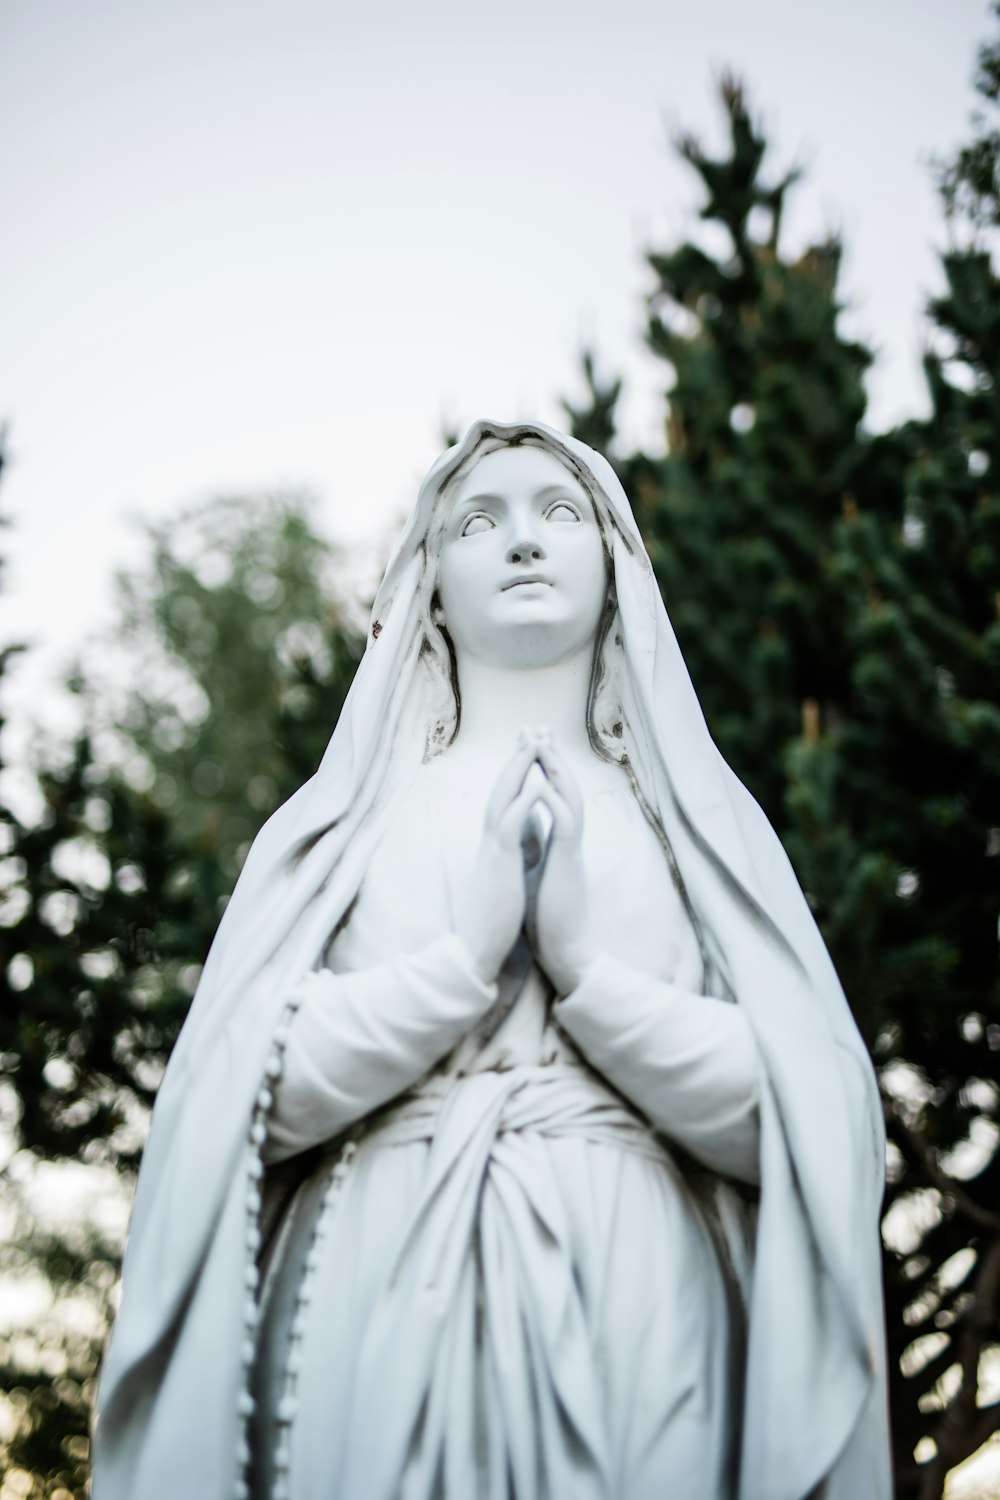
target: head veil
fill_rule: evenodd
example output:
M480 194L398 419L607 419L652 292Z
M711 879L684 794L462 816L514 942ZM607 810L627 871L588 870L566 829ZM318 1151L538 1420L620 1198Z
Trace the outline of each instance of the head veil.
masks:
M394 795L447 730L448 705L434 702L442 642L430 624L439 539L449 490L483 452L502 444L536 443L556 455L590 492L606 542L617 602L601 651L619 653L620 736L638 792L666 835L705 949L713 985L746 1009L762 1060L761 1189L747 1289L747 1341L739 1500L851 1500L889 1496L878 1236L884 1157L881 1115L873 1073L827 952L786 855L763 812L721 757L709 734L624 492L607 460L582 444L539 424L479 422L430 469L377 594L366 652L318 772L261 828L227 909L159 1093L136 1195L123 1275L123 1300L102 1375L95 1443L94 1500L232 1494L240 1439L240 1350L247 1269L246 1184L255 1159L249 1123L286 993L318 957L353 900ZM738 1197L720 1182L719 1197L739 1217Z

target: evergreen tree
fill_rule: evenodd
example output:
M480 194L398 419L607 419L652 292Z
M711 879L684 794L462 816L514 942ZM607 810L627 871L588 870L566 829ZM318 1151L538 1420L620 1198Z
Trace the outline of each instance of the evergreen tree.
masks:
M836 598L827 576L828 540L865 455L857 433L865 402L862 379L871 355L839 333L836 292L841 246L831 239L789 259L781 253L783 203L798 174L765 176L765 140L751 118L739 84L727 77L720 88L730 138L728 156L714 158L690 135L679 143L682 155L698 174L706 196L701 214L727 244L717 256L693 242L648 257L657 282L650 304L649 345L669 364L674 382L668 396L668 457L657 463L637 459L626 467L659 582L715 738L726 757L779 825L782 821L783 777L780 748L840 698L846 664L837 650Z
M840 335L837 291L841 246L831 239L791 258L783 257L780 240L784 199L799 175L793 171L771 181L764 175L766 142L747 109L741 85L728 76L719 89L729 133L729 155L714 159L689 135L677 144L705 190L701 218L724 233L728 249L715 256L693 241L648 257L658 283L650 298L649 344L669 364L665 459L639 453L616 458L715 740L784 836L786 832L784 747L804 733L812 739L840 713L849 678L841 590L831 567L835 530L843 514L856 509L856 490L886 481L887 453L861 432L868 350ZM598 383L589 354L584 369L589 406L564 405L574 434L607 450L613 443L620 382Z
M722 88L730 136L729 157L715 161L689 137L679 144L706 191L702 216L725 229L731 253L715 258L692 242L650 258L659 283L651 306L650 343L672 366L666 459L619 458L675 626L719 747L762 802L791 854L881 1073L890 1135L885 1265L893 1431L900 1500L939 1497L948 1470L978 1448L999 1423L1000 1407L983 1403L982 1365L998 1344L1000 1158L996 1154L1000 1044L996 932L1000 895L1000 710L1000 528L995 475L1000 457L1000 290L980 231L997 223L997 136L983 120L979 137L942 173L947 202L981 234L943 259L948 291L931 308L941 347L926 359L934 415L875 438L863 431L865 350L839 336L835 242L785 260L780 247L781 209L795 175L764 179L764 145L735 82ZM596 426L613 435L614 386L597 387L588 368L592 411L567 409L579 436ZM996 104L1000 49L986 48L980 59L980 92Z
M829 744L801 752L796 805L801 824L835 818L842 847L871 871L865 925L839 933L834 956L851 974L851 993L875 1020L892 1151L886 1273L898 1492L908 1500L937 1500L948 1472L1000 1428L1000 1402L987 1395L989 1361L1000 1357L1000 994L996 944L1000 893L1000 282L992 253L1000 217L1000 136L995 125L1000 76L1000 41L981 50L978 85L986 107L976 137L941 173L954 246L941 258L946 290L929 304L933 344L924 361L932 408L928 420L909 423L893 437L906 466L904 488L865 496L840 527L838 569L847 602L851 684L850 714ZM811 876L818 887L822 854L828 880L837 862L821 838L814 846Z
M1000 228L1000 124L997 113L1000 102L1000 43L995 39L982 45L978 52L974 86L981 102L972 117L973 139L940 169L939 185L949 219L961 221L975 233ZM1000 2L994 0L991 8L994 18L1000 18Z
M582 368L586 391L587 404L577 408L566 400L561 403L568 419L570 432L580 440L610 458L616 434L616 410L622 387L621 378L614 378L605 386L598 379L593 350L585 350L582 357Z
M995 831L1000 795L1000 633L996 610L1000 532L996 486L981 464L997 460L995 429L986 448L970 448L968 393L948 384L934 355L926 359L935 407L929 422L909 424L895 439L910 459L893 515L861 499L839 528L835 567L843 587L851 685L842 713L827 734L788 747L789 848L808 889L849 995L873 1042L882 1080L890 1139L886 1279L893 1424L899 1497L928 1500L941 1494L947 1470L975 1451L1000 1423L1000 1405L980 1405L983 1355L999 1341L1000 1164L995 1151L1000 1053L1000 994L997 979L996 925L1000 899L1000 838ZM953 317L950 295L934 308L939 320ZM949 280L961 281L969 266L949 266ZM992 321L1000 308L994 283Z

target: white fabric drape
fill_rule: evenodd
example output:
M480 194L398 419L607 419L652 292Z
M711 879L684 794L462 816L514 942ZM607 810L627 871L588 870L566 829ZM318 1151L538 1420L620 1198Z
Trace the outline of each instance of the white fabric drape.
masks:
M259 1154L249 1129L288 991L314 966L353 898L392 806L420 764L428 728L427 683L420 651L436 574L435 538L450 482L492 444L534 441L554 452L585 483L606 533L614 572L624 709L636 782L669 841L719 983L749 1021L761 1066L759 1196L743 1384L739 1500L802 1500L823 1485L823 1500L888 1500L889 1485L878 1226L884 1170L884 1140L875 1079L833 968L786 856L762 811L719 756L708 732L624 495L610 466L591 450L540 425L480 422L429 473L375 602L373 637L318 774L263 827L228 907L158 1099L137 1192L124 1271L122 1306L102 1375L95 1443L94 1500L172 1500L178 1493L213 1500L233 1493L239 1473L241 1365L248 1251L246 1203ZM739 1244L748 1227L744 1205L719 1177L713 1211Z

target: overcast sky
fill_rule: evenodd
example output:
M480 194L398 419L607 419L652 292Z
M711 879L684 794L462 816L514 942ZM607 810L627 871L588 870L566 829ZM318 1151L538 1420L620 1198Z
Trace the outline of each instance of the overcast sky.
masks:
M690 226L696 189L668 146L681 126L722 144L713 81L727 65L743 74L775 144L775 170L799 159L809 170L787 220L789 248L835 228L845 235L850 328L877 346L870 422L877 427L920 409L921 304L937 283L942 227L927 162L966 136L975 46L990 30L986 0L705 0L537 0L500 6L396 0L351 5L284 0L0 0L0 192L4 221L0 309L0 415L9 422L9 465L0 500L13 521L0 636L27 635L43 647L12 693L17 711L38 694L39 671L107 615L111 570L137 553L128 515L157 516L211 493L303 485L319 496L321 525L346 540L387 537L436 451L442 424L534 415L559 424L558 395L578 393L578 349L592 342L606 367L626 374L625 438L660 446L662 369L641 350L646 247L671 243Z

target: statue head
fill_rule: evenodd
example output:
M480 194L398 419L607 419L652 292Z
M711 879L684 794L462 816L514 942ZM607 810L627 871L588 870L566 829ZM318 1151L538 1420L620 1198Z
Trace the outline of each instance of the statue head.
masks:
M588 652L592 668L591 707L608 672L597 669L615 608L613 569L602 501L566 460L565 453L534 433L517 441L496 437L483 442L440 490L425 541L428 572L433 578L423 619L427 662L437 683L437 719L428 741L432 752L452 742L461 716L457 673L480 664L494 668L526 671L553 666Z
M438 564L435 618L447 631L457 656L499 667L531 670L561 663L592 647L608 599L608 564L593 504L582 484L551 451L536 445L505 446L483 455L446 498L447 508Z

